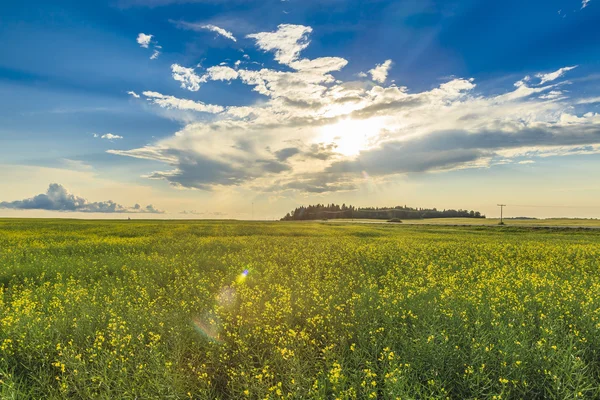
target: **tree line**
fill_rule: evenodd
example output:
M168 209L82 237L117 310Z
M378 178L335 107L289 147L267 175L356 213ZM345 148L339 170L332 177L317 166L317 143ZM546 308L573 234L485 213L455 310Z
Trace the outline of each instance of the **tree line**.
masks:
M390 219L394 218L403 219L448 218L486 218L480 212L471 210L456 210L450 209L438 210L435 208L430 209L424 208L414 208L405 206L385 207L370 207L358 208L351 205L350 206L333 204L315 204L317 205L301 206L296 208L281 219L282 221L303 220L332 219Z

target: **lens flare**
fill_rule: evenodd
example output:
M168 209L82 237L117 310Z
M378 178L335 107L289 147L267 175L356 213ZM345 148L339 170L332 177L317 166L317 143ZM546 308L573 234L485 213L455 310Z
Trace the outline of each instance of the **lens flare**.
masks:
M248 269L246 269L236 278L236 282L239 284L243 283L246 279L248 275L249 272Z
M222 328L221 320L218 314L220 312L232 312L235 308L237 297L235 286L236 285L223 287L215 297L216 304L214 309L205 313L202 317L196 317L191 320L195 330L210 341L221 342L219 335ZM249 273L249 269L244 269L235 279L238 284L243 284Z
M212 313L208 313L201 317L193 318L192 321L195 330L210 341L221 342L219 338L219 333L221 325L220 319Z

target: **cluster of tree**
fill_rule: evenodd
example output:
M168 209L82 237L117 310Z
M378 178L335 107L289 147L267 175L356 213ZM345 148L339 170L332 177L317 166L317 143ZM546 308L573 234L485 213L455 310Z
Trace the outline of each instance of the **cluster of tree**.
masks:
M405 206L388 207L380 208L374 207L358 208L351 206L332 204L318 204L316 205L302 206L297 208L281 219L282 221L301 220L332 219L389 219L393 218L406 219L447 218L486 218L479 211L456 210L443 210L419 208L413 208Z

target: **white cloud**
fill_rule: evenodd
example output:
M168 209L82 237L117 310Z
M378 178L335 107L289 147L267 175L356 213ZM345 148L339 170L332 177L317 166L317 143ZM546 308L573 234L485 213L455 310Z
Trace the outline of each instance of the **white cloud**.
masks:
M518 164L526 165L529 164L533 164L536 162L532 160L522 160L524 161L519 161Z
M174 24L179 28L191 30L195 31L208 30L216 33L222 36L235 42L237 42L237 40L233 34L225 29L212 24L192 23L184 21L177 21L171 20L169 21Z
M590 98L584 98L577 100L576 104L589 104L600 103L600 97L592 97Z
M255 39L258 47L264 51L275 51L275 60L282 64L289 64L297 59L301 51L307 47L310 43L308 36L312 31L311 27L301 25L281 24L275 32L264 32L247 35L247 38Z
M540 96L540 99L551 100L553 100L559 98L563 96L563 92L558 90L553 90L549 92Z
M544 83L553 81L561 77L567 72L576 68L578 66L568 66L570 67L565 67L561 68L556 71L549 73L540 73L536 74L536 77L540 78L540 85L544 84Z
M150 57L151 60L154 60L158 58L161 53L160 50L163 46L159 46L156 41L153 41L153 35L149 34L139 33L138 37L137 38L137 43L143 48L144 48L148 49L153 42L153 47L154 47L152 55Z
M207 69L207 74L202 78L212 80L229 81L235 79L237 79L239 75L237 71L229 67L225 66L214 66Z
M198 91L200 87L200 84L206 82L206 78L198 76L195 72L193 68L187 68L177 64L171 64L172 76L174 80L181 82L181 87L188 90L193 91Z
M383 64L378 64L372 69L368 71L371 75L373 80L380 83L384 83L386 81L388 73L392 65L392 60L388 58Z
M183 87L197 89L203 82L236 80L265 97L254 103L238 106L210 105L149 91L143 93L151 102L168 109L201 111L217 114L190 121L176 134L139 148L109 151L114 154L158 161L165 164L165 169L148 173L147 178L165 180L176 186L209 190L222 190L233 186L256 191L300 191L317 193L355 189L363 180L363 171L374 179L384 180L405 173L489 167L502 162L518 162L524 158L600 153L600 116L593 113L575 114L573 106L576 102L564 96L567 81L558 80L573 67L565 67L555 72L535 75L543 83L531 85L532 79L528 76L520 80L504 94L498 94L498 87L488 93L479 91L473 78L453 78L429 90L413 93L406 87L384 84L393 61L388 60L369 71L374 81L341 81L333 75L345 67L349 61L338 57L300 58L301 51L308 45L311 28L297 25L280 25L277 31L250 35L261 49L274 52L274 58L286 68L232 68L225 65L211 66L199 77L191 68L175 67Z
M150 91L146 91L142 94L147 97L149 101L163 108L170 109L174 109L210 113L215 114L220 113L224 110L223 106L207 104L186 99L180 99L173 96L164 95L160 93Z
M582 0L582 5L581 9L582 9L586 8L591 1L592 0Z
M224 29L214 25L210 24L205 24L207 25L201 25L200 28L209 30L214 32L222 36L235 42L237 42L237 40L232 33Z
M129 91L126 93L134 97L135 98L140 98L140 95L133 91Z
M110 140L114 140L123 139L123 136L117 135L115 135L111 133L107 133L99 137L102 139ZM95 137L98 137L98 135L94 134Z
M139 33L138 37L137 38L137 42L141 47L145 48L149 48L153 35L149 34Z
M360 71L362 72L357 73L357 76L361 78L366 78L368 76L367 73Z

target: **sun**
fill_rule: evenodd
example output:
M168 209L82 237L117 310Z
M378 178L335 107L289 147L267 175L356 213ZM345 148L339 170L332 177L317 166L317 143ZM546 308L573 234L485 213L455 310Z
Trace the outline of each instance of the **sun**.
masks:
M382 118L373 118L364 120L347 118L333 124L322 127L319 138L320 142L337 144L336 151L346 156L353 156L359 154L361 150L368 149L377 138L385 124Z

